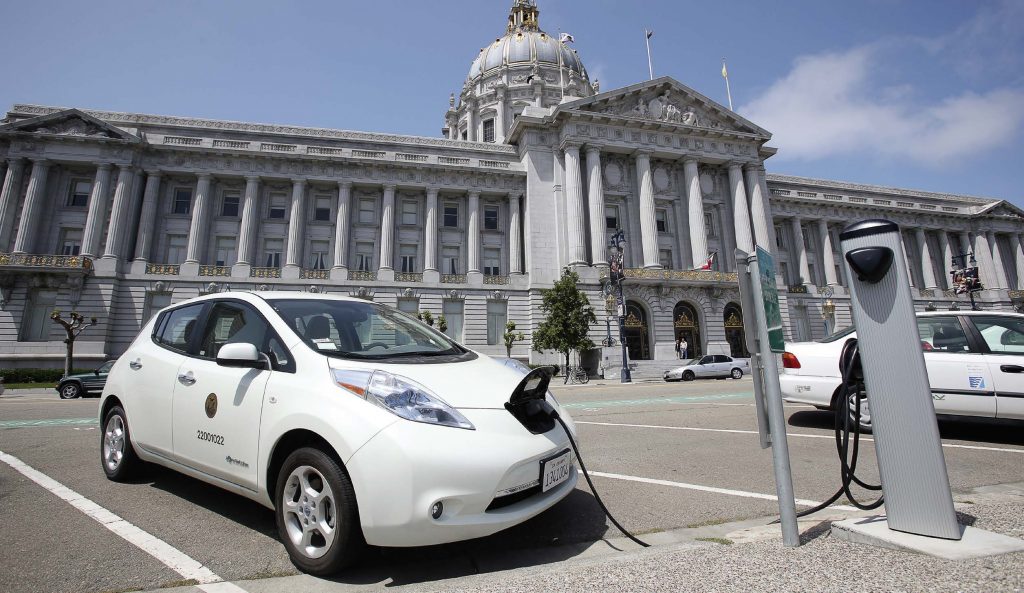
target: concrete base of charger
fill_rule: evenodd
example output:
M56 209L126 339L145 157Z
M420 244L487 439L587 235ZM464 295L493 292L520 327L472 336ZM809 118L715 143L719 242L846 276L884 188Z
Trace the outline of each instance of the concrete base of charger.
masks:
M1024 540L1007 536L968 526L961 526L962 536L960 540L949 540L901 532L889 529L885 515L849 519L832 523L832 535L843 540L892 549L914 552L951 560L959 560L998 555L1013 552L1024 551Z

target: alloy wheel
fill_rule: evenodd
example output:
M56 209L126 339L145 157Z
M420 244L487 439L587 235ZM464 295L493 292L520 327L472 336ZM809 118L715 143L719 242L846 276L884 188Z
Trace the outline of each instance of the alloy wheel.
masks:
M320 558L329 551L334 541L339 519L336 506L335 496L325 477L315 467L304 465L294 469L288 477L282 493L282 502L283 514L287 535L298 551L308 558Z
M104 430L103 449L103 460L108 470L112 472L116 470L124 458L126 445L124 421L121 416L115 414L109 418Z

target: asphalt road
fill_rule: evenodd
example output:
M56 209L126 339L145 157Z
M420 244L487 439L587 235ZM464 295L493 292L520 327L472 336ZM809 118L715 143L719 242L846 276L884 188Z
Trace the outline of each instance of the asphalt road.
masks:
M766 525L777 512L771 454L758 448L750 379L737 380L660 384L557 386L554 393L577 421L582 454L603 500L626 528L656 540L661 533L747 520ZM196 560L225 580L250 580L297 574L278 539L272 513L257 504L162 468L151 468L139 479L126 485L107 482L100 467L96 399L61 401L52 393L0 396L0 449ZM101 592L144 590L188 584L180 575L5 463L0 465L0 591ZM604 517L583 479L574 493L547 512L516 528L480 540L427 548L370 550L360 569L315 586L327 591L423 583L523 566L541 566L593 552L590 542L619 536ZM939 423L953 492L965 492L980 486L1024 482L1024 434L1017 423L956 421ZM831 414L802 406L786 406L796 497L810 501L825 500L838 486L838 464L831 435ZM868 481L878 481L872 442L865 440L860 473Z

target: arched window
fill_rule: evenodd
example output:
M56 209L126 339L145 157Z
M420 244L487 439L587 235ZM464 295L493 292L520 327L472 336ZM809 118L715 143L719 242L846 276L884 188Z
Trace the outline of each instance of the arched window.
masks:
M649 325L646 313L642 306L633 301L627 301L626 308L626 316L623 325L623 335L626 341L627 349L631 360L651 360L650 350Z
M674 336L676 341L685 341L686 345L685 351L680 351L680 358L693 358L700 357L703 353L703 347L699 319L696 308L689 303L681 301L675 305L673 312L673 320Z
M724 308L723 316L725 329L726 339L730 346L731 356L737 358L744 358L749 357L749 352L746 347L745 334L741 307L735 303L729 303Z

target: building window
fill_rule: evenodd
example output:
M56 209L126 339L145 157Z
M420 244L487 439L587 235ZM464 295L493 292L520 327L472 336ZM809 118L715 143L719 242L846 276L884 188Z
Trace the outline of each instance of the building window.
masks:
M663 233L667 232L668 225L667 222L667 211L663 209L657 209L656 212L656 224L657 232Z
M460 274L459 259L459 252L460 250L458 246L444 246L442 249L442 273L449 274Z
M284 220L286 216L287 204L287 198L286 194L280 193L272 193L270 196L270 201L268 214L268 218L271 219Z
M220 266L225 266L234 265L236 258L236 241L234 237L217 237L215 241L215 246L216 256L215 265Z
M461 134L461 139L464 141L468 140L468 131L464 130Z
M782 277L784 283L792 286L793 282L789 274L788 268L788 264L785 262L780 262L779 267L779 272Z
M31 295L25 310L22 332L22 340L31 342L48 341L50 329L56 325L50 320L50 315L56 308L57 291L52 290L35 290Z
M706 236L712 238L717 237L717 231L713 214L710 212L704 212L704 219L706 230Z
M611 230L617 230L620 228L619 211L618 206L606 206L605 211L606 225L606 229Z
M71 256L80 255L82 240L83 233L82 229L72 228L66 228L61 231L59 251L60 255Z
M329 241L321 240L315 240L310 242L310 268L314 270L326 270L329 266Z
M483 141L486 142L491 143L495 142L495 123L494 119L488 119L483 121Z
M451 203L447 203L444 205L443 220L443 227L456 228L458 227L458 208L457 204Z
M364 272L368 272L372 270L374 245L370 242L357 242L356 245L355 256L356 260L355 265L356 270Z
M331 198L327 197L317 197L315 201L314 218L315 221L320 221L329 222L331 219L332 210L331 205Z
M401 225L416 225L418 217L418 209L415 201L407 200L402 202Z
M485 275L496 276L500 275L500 256L501 252L499 248L485 248L483 251L483 272Z
M175 190L174 195L172 212L175 214L189 214L192 197L192 190L190 189L180 188Z
M70 185L69 194L67 202L67 206L72 207L86 207L89 201L92 185L90 181L86 179L72 179Z
M168 235L165 263L177 265L183 263L185 259L187 250L187 235Z
M494 345L502 344L507 318L507 302L503 301L488 301L487 306L487 344Z
M412 273L416 272L416 264L417 246L413 244L403 244L399 246L400 262L400 268L402 273Z
M668 269L672 269L672 251L668 249L660 249L659 252L659 262L663 268Z
M238 217L239 214L240 198L238 194L225 194L223 198L221 216L228 217Z
M804 248L808 251L814 251L814 244L809 233L805 232L802 232Z
M397 304L397 309L402 312L407 314L415 318L418 314L419 303L417 298L399 298Z
M270 268L279 268L281 265L281 256L284 245L284 239L266 239L264 243L264 266Z
M499 210L497 206L490 206L484 208L484 230L498 230L499 226Z
M444 333L457 342L462 342L463 338L463 313L464 305L462 300L447 300L443 302L442 311L447 323L447 329Z
M781 226L776 225L774 228L776 248L781 249L785 249L785 243L784 234L783 230Z
M372 224L376 222L375 204L375 200L371 199L364 199L359 200L359 208L358 221L362 224Z
M169 293L149 293L146 299L143 316L143 324L147 323L151 318L161 310L171 305L171 299L172 295Z

